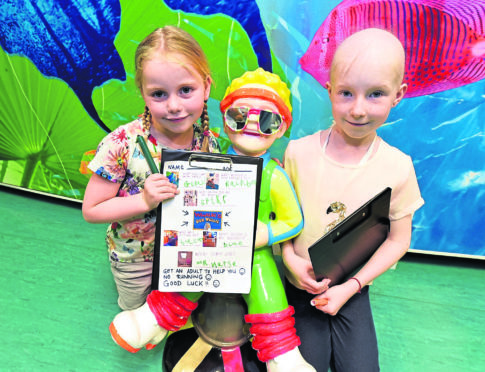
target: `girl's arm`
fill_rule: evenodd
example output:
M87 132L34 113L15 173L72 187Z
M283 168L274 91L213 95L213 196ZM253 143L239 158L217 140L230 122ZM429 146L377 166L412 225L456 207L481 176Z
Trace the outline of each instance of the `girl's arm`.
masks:
M412 226L412 214L395 221L391 221L390 232L387 238L370 259L355 276L363 287L386 271L396 263L407 251L410 245ZM315 306L322 311L331 315L335 315L339 310L360 288L357 280L349 280L346 282L332 287L323 294L313 300L322 299L329 301L326 305L320 306Z
M285 273L288 280L296 287L312 294L320 294L328 289L329 280L326 279L320 282L316 281L311 262L295 254L292 240L289 240L282 243L282 256L285 269Z
M108 223L116 221L121 221L146 213L155 208L162 201L173 197L179 192L175 185L171 184L165 176L157 173L149 176L145 182L144 189L139 193L124 197L118 197L119 183L113 183L96 174L92 175L86 188L82 210L83 216L87 222L94 223Z

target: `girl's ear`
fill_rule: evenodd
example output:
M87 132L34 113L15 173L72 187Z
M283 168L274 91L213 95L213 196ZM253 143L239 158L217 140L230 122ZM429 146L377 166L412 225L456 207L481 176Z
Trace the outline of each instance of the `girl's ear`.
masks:
M208 76L205 83L204 100L207 101L209 99L211 86L212 82L212 80L210 76Z
M404 96L406 92L408 87L407 84L401 84L401 85L397 93L396 92L396 97L393 102L392 107L394 107L401 101Z
M331 90L331 85L329 81L328 81L324 84L324 88L328 90L329 94Z

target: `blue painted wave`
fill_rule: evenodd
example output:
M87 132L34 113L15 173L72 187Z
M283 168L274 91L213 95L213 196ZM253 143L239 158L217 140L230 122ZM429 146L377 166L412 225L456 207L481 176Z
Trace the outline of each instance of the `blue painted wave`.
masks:
M257 2L253 0L225 1L197 0L166 0L165 3L174 10L180 10L187 12L203 15L212 15L218 13L227 15L237 20L247 33L249 37L254 50L257 56L259 66L271 72L272 68L271 54L265 28L264 28Z
M79 0L74 3L70 1L38 0L23 1L19 0L3 0L0 4L0 44L6 52L28 57L44 75L60 78L69 84L79 98L86 110L104 129L108 130L100 120L91 100L91 95L93 88L112 78L125 79L125 72L120 58L113 44L114 39L119 29L120 19L120 6L117 0L102 0L94 2L87 0Z

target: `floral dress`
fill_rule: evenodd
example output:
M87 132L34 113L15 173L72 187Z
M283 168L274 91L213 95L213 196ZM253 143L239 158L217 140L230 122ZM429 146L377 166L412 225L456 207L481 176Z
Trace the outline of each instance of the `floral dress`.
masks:
M88 166L91 171L112 182L120 183L117 197L124 197L142 192L146 178L152 173L136 141L137 135L143 135L151 154L157 165L161 163L161 152L162 148L151 134L143 129L142 120L138 119L119 127L104 138L99 145L95 155ZM110 261L131 262L153 261L153 254L156 224L156 209L147 213L137 216L125 221L112 222L107 229L106 243L108 247ZM200 151L204 137L204 133L199 125L194 125L194 136L191 147L185 150L194 151ZM209 136L209 152L220 152L218 143L210 131Z

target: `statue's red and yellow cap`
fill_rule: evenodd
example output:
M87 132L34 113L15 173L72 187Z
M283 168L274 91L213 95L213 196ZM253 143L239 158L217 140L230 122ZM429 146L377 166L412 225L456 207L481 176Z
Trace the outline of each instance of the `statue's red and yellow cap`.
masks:
M227 89L224 97L220 104L220 109L222 113L237 100L244 98L255 98L265 100L273 103L277 108L288 128L292 120L290 98L290 91L285 83L281 81L278 75L266 71L261 68L259 68L254 71L248 71L238 78L234 79Z

